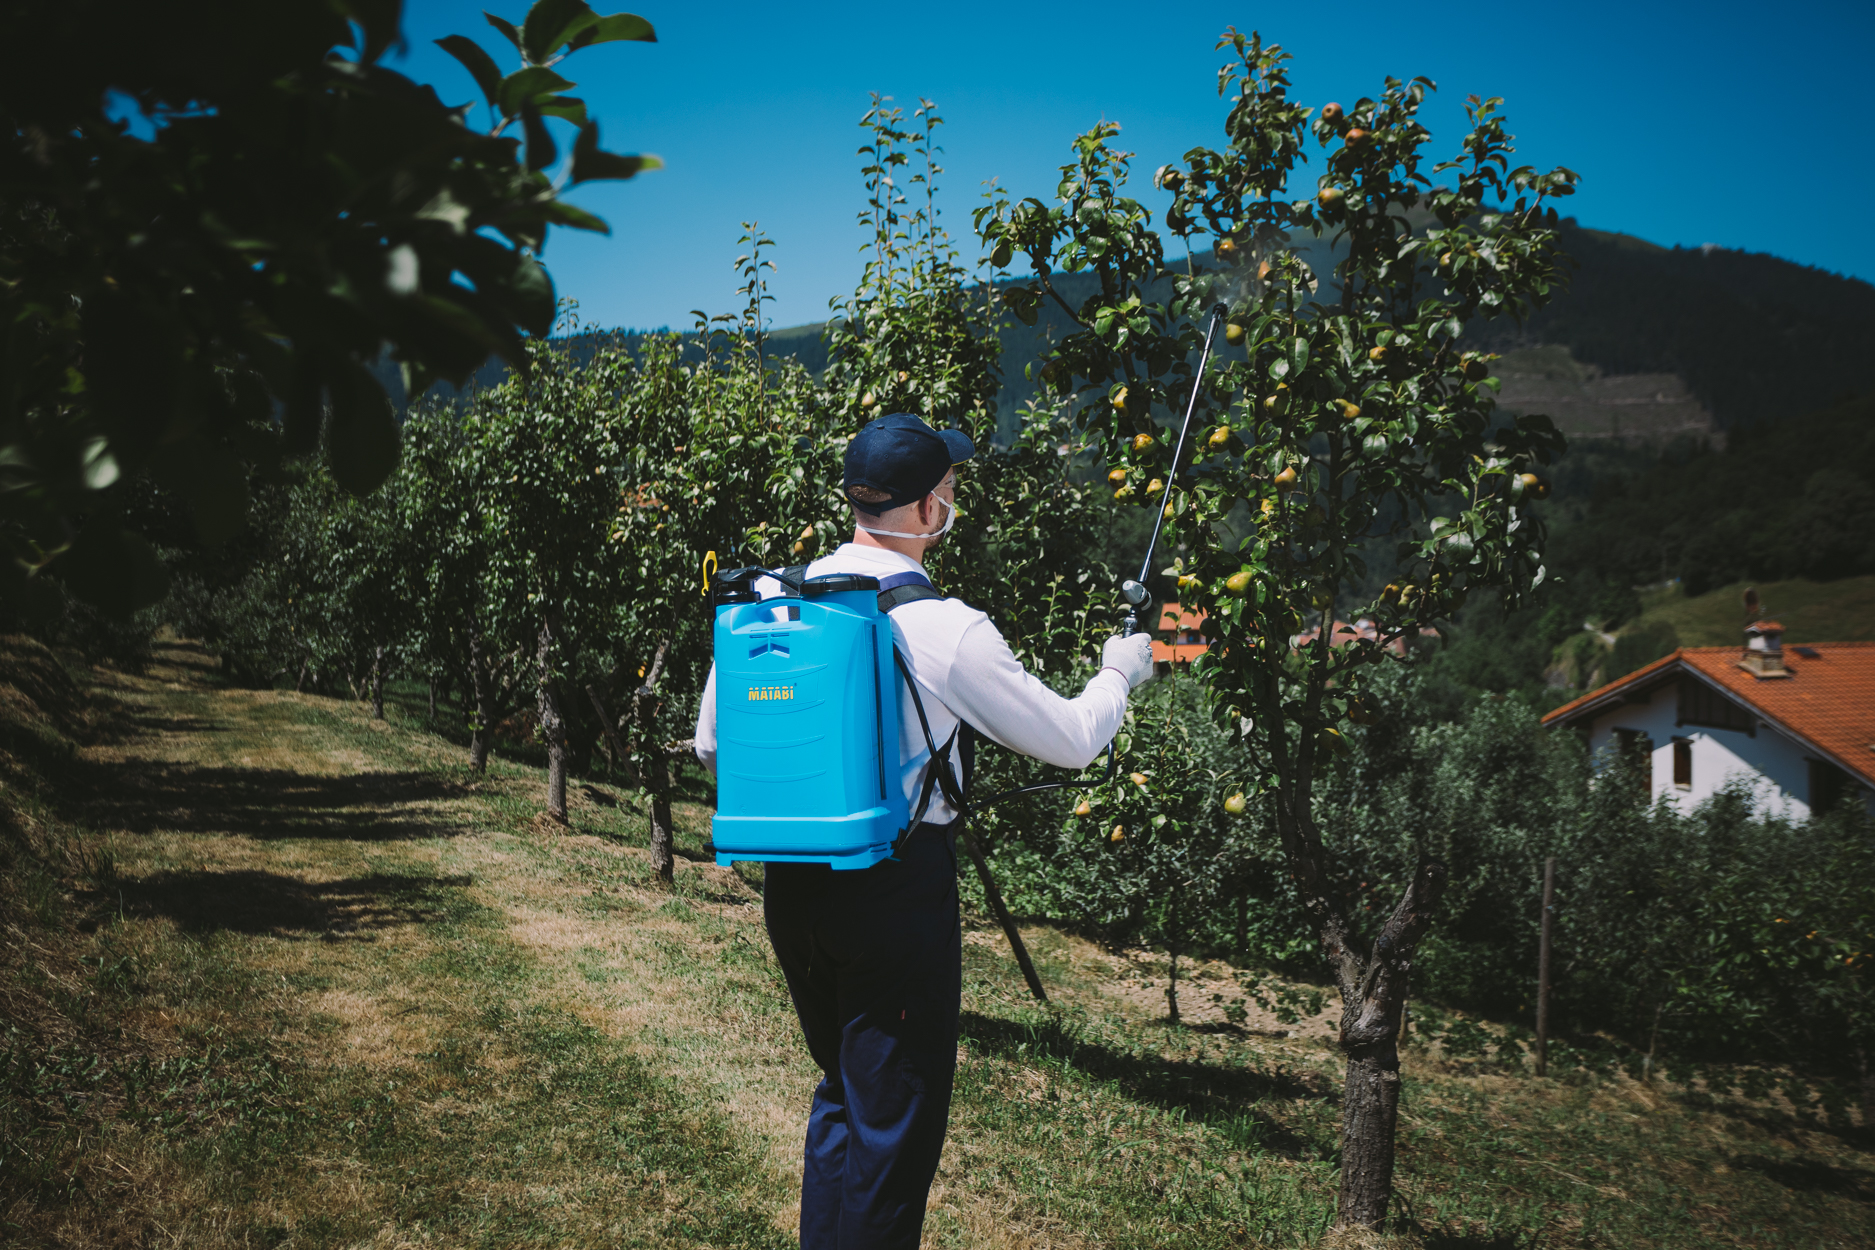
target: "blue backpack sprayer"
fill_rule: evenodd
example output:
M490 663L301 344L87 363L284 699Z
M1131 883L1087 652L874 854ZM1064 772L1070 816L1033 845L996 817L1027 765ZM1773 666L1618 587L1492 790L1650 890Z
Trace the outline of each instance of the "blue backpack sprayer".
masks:
M922 817L936 788L961 815L1018 794L1062 788L1071 780L1024 786L968 804L951 762L956 735L941 748L933 741L920 694L893 642L888 613L904 603L943 596L918 572L880 579L847 573L805 578L803 567L777 571L747 566L713 577L718 794L711 836L718 864L749 861L826 863L836 870L864 869L889 857ZM932 757L915 809L899 785L898 733L901 687L910 693ZM1164 517L1160 510L1138 578L1124 581L1120 594L1128 606L1121 633L1132 634L1150 597L1145 584ZM1213 309L1173 461L1175 479L1216 332L1228 311L1220 304ZM782 584L783 594L762 599L753 584L766 576ZM1110 744L1108 776L1117 764Z

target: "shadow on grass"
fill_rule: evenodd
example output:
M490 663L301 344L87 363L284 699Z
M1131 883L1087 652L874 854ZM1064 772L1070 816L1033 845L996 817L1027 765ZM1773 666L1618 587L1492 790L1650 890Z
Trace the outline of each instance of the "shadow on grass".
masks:
M1842 1118L1751 1103L1733 1097L1716 1097L1707 1091L1683 1089L1675 1092L1674 1101L1689 1109L1710 1113L1753 1126L1769 1136L1793 1145L1798 1143L1803 1132L1830 1136L1849 1148L1865 1152L1875 1151L1875 1129L1866 1124L1850 1124Z
M1456 1232L1434 1229L1421 1234L1424 1250L1521 1250L1534 1244L1529 1237L1519 1233L1479 1231Z
M455 917L474 906L462 892L474 882L470 876L439 877L383 873L337 880L312 882L270 871L172 871L113 883L122 889L122 905L127 915L168 917L189 933L232 932L253 935L320 937L330 940Z
M161 715L145 713L133 713L123 718L120 732L112 736L117 740L127 740L153 733L188 733L192 734L227 733L230 726L203 717L186 715Z
M458 784L426 772L364 773L340 777L311 775L288 770L229 767L156 766L136 762L90 765L84 769L78 805L84 820L96 827L143 833L159 830L237 834L262 839L301 838L364 841L389 841L454 835L459 829L433 811L405 807L448 799L462 792Z
M961 1035L983 1054L1003 1058L1052 1059L1095 1080L1114 1082L1130 1098L1166 1109L1183 1111L1192 1120L1212 1125L1267 1152L1293 1158L1319 1158L1321 1147L1274 1120L1255 1106L1264 1100L1306 1098L1338 1102L1338 1092L1325 1082L1285 1068L1225 1067L1126 1052L1087 1038L1061 1021L1012 1021L966 1011L961 1015Z
M1792 1191L1840 1196L1864 1203L1875 1203L1875 1176L1865 1171L1834 1166L1811 1159L1777 1159L1756 1155L1735 1157L1732 1161L1733 1168L1755 1172Z

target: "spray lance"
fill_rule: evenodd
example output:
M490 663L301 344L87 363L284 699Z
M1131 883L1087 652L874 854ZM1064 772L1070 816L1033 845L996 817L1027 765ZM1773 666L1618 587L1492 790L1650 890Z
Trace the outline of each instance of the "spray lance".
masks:
M1156 543L1163 528L1165 510L1162 506L1158 511L1138 578L1125 580L1120 587L1120 596L1128 607L1120 629L1122 638L1137 633L1140 627L1140 611L1150 602L1150 593L1145 582L1150 573ZM1168 478L1168 483L1175 483L1216 334L1228 316L1228 308L1220 302L1212 308L1198 367L1194 378ZM971 804L972 810L979 810L1006 798L1061 788L1074 783L1059 781L1031 785L1005 791ZM1110 781L1117 771L1116 743L1110 743L1105 779ZM1168 485L1167 502L1171 492Z
M1216 333L1228 315L1228 308L1221 303L1213 306L1197 371L1192 386L1168 478L1167 507L1170 501L1170 484L1175 483ZM1121 637L1129 636L1139 629L1138 611L1149 602L1150 594L1144 582L1150 573L1154 550L1163 525L1166 510L1162 507L1158 511L1138 578L1122 582L1120 593L1127 606L1127 613L1122 622Z

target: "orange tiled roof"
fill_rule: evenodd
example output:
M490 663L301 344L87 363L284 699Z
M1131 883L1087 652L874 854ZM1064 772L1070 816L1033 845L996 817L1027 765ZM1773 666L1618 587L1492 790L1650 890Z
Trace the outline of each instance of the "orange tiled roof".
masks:
M1380 636L1377 625L1370 619L1362 618L1351 624L1341 620L1334 621L1330 645L1336 647L1349 646L1360 640L1377 641ZM1320 636L1321 627L1317 625L1291 638L1292 647L1297 648L1305 647ZM1395 636L1387 644L1388 650L1397 656L1404 656L1407 644L1404 636ZM1436 634L1436 629L1421 629L1421 634Z
M1787 646L1782 654L1789 677L1762 679L1737 666L1744 651L1739 647L1685 648L1552 711L1543 718L1543 724L1567 723L1610 707L1621 694L1690 672L1730 695L1762 719L1875 786L1875 642L1805 643L1813 657Z
M1209 644L1203 640L1200 631L1207 614L1201 610L1185 610L1177 602L1162 605L1157 630L1171 633L1170 641L1154 640L1152 644L1153 660L1187 664L1209 650Z
M1202 610L1185 610L1177 601L1162 605L1160 619L1156 628L1160 630L1175 630L1181 632L1198 630L1208 615Z

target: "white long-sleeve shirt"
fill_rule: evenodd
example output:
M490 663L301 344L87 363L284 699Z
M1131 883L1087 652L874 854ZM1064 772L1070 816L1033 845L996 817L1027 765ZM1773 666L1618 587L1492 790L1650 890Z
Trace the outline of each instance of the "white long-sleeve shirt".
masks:
M919 688L933 740L941 748L963 720L1000 745L1060 767L1083 768L1103 750L1123 723L1129 689L1126 677L1113 669L1101 669L1075 699L1061 697L1023 669L988 616L954 598L907 602L889 614L894 640ZM847 572L881 578L924 569L916 560L888 550L848 544L808 566L807 576ZM930 755L912 698L900 695L901 780L908 802L915 808ZM697 757L714 775L716 751L716 673L713 665L701 701L695 735ZM941 825L958 815L935 789L924 820ZM756 587L766 598L782 590L772 579L761 579Z

